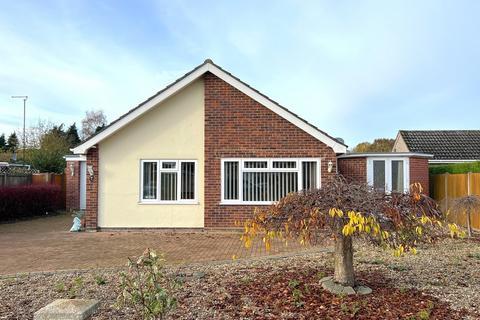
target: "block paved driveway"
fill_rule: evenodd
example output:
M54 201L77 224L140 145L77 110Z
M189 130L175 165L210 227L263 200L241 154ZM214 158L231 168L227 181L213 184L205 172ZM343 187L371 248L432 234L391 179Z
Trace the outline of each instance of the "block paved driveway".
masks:
M232 232L203 232L177 233L164 231L120 232L72 233L68 232L72 222L72 217L65 214L9 224L0 224L0 275L29 272L114 267L124 265L129 257L140 255L144 249L148 247L164 253L168 263L186 263L212 261L231 260L234 254L238 259L313 250L318 248L304 247L292 242L286 247L283 243L277 242L273 244L270 251L266 253L261 239L256 240L250 249L245 249L240 240L240 234Z

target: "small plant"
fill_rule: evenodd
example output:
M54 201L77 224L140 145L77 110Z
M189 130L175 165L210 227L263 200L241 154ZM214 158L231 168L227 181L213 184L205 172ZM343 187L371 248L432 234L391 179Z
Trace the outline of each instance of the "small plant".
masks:
M243 285L247 285L249 284L253 281L251 277L247 276L244 276L239 279L240 283L245 284Z
M374 259L376 260L372 260L370 263L370 264L375 265L382 265L386 263L382 260L380 259Z
M74 286L80 289L83 287L83 278L81 276L77 276L79 277L74 278L73 282L73 286Z
M102 275L98 275L94 277L94 279L97 285L105 285L106 283L106 279L101 276Z
M177 301L174 295L175 290L179 285L175 279L167 276L164 270L164 265L165 261L162 256L158 256L154 251L147 248L142 255L135 261L130 258L127 265L129 270L120 274L120 287L121 291L117 299L117 307L120 308L124 306L131 306L145 319L151 320L158 319L164 319L168 313L176 307Z
M408 267L403 265L398 265L392 264L388 266L388 268L394 271L401 271L399 272L408 271L412 269Z
M432 311L434 307L434 303L432 301L428 301L428 304L426 308L421 310L417 313L417 318L420 320L426 320L430 319L430 316Z
M402 287L399 288L400 293L404 294L405 293L408 291L408 288L402 286Z
M55 286L55 290L60 293L65 291L65 283L61 281L59 282L57 282Z
M346 303L342 303L340 306L341 309L344 314L351 316L351 318L355 318L355 317L360 310L361 310L362 306L365 307L366 303L365 300L363 303L355 302L354 302L350 304Z
M301 307L305 304L303 300L304 296L302 291L300 288L300 283L297 279L293 279L289 281L288 286L292 291L293 302L296 307ZM308 291L307 287L304 288Z
M288 286L291 289L297 288L300 284L300 282L298 280L294 279L293 279L289 281Z
M469 258L471 258L475 259L480 260L480 253L470 253L466 256Z
M68 298L72 299L77 297L80 291L82 290L83 286L83 278L82 276L78 276L73 279L68 285L63 284L63 282L58 284L57 285L57 290L57 291L61 292L66 291L67 287L68 289L67 294ZM58 290L59 289L61 289L61 291Z

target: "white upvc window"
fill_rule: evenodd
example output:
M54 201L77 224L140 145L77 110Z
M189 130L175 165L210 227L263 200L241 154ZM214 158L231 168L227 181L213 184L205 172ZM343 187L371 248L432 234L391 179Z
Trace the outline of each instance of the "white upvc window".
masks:
M389 157L385 158L377 157L367 157L367 181L375 190L384 191L388 193L393 192L407 192L409 188L409 157Z
M319 158L226 158L221 160L221 204L249 204L256 205L271 204L292 192L297 192L301 190L318 189L321 185L321 162Z
M193 204L197 203L197 160L141 160L140 167L140 202L150 204Z

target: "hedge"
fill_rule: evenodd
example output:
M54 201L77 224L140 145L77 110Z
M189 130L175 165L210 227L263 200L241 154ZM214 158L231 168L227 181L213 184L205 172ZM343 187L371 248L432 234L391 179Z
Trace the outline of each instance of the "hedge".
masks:
M449 173L454 174L467 173L469 172L476 173L480 172L480 161L476 162L462 163L460 163L440 165L430 165L429 170L430 174L440 174Z
M0 221L11 221L24 218L44 215L48 212L52 212L62 208L62 200L61 187L54 185L31 185L29 186L13 186L0 188Z

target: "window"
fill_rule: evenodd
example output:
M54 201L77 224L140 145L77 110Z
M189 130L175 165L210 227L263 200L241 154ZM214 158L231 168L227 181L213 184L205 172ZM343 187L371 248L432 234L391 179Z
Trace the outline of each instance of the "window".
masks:
M405 188L404 185L404 171L403 166L404 162L401 160L392 160L392 192L403 192Z
M367 158L367 172L368 182L377 190L388 192L405 192L407 189L409 181L408 169L409 163L408 157L400 158L397 157L393 158L375 158Z
M192 203L196 201L196 161L190 160L141 160L141 202L148 203Z
M314 189L320 187L320 159L222 159L222 204L268 204L278 200L290 193L302 190Z
M143 162L143 188L142 199L156 199L157 191L157 183L156 185L157 177L157 162Z
M384 191L385 191L385 182L386 184L385 177L385 161L383 160L375 160L373 161L373 165L374 181L373 186L375 190Z

